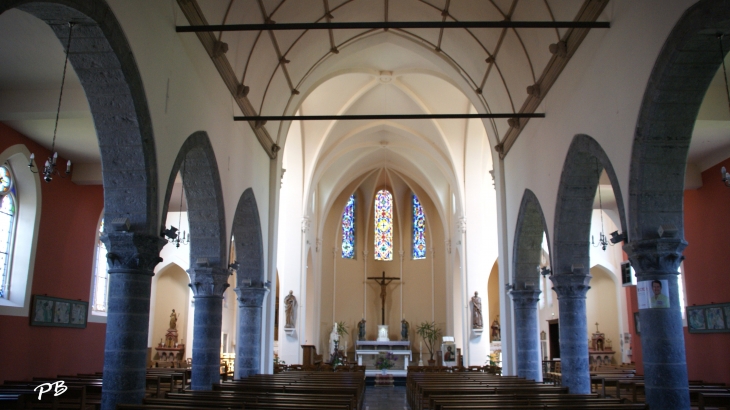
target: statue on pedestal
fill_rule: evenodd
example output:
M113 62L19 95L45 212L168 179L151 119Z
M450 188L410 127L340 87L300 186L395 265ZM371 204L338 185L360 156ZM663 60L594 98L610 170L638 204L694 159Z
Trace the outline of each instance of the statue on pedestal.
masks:
M339 334L337 331L337 323L334 323L332 332L330 333L329 342L329 353L332 354L337 346L337 342L339 342Z
M362 341L366 340L366 320L363 318L358 324L358 341Z
M409 333L409 323L403 318L401 322L401 340L404 341L408 341Z
M286 320L285 328L295 328L294 310L296 306L297 302L296 298L293 294L293 291L290 290L289 294L285 297L284 302L285 306Z
M501 327L499 321L498 322L499 315L497 315L497 317L492 323L490 329L491 327L491 341L500 341L501 339Z
M173 308L170 316L169 327L166 334L165 339L165 347L173 348L176 347L178 339L178 334L176 328L176 324L178 319L178 315Z
M483 327L482 308L481 299L478 295L478 292L475 291L474 295L471 300L473 306L472 317L472 329L482 329Z

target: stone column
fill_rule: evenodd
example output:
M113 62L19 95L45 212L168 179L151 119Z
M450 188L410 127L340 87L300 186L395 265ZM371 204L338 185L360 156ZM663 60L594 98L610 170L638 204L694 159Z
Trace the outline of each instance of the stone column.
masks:
M260 368L262 324L262 308L264 299L269 290L264 287L237 287L235 290L238 296L238 319L235 368L234 379L241 379L260 372Z
M542 379L541 374L541 360L539 348L538 333L538 313L537 304L541 290L512 290L510 293L513 301L515 316L514 320L515 326L515 333L517 353L517 376L531 380L539 381Z
M228 285L227 281L230 274L227 269L208 266L208 259L201 258L196 262L196 266L190 268L188 272L191 280L191 285L194 295L195 310L194 314L192 371L191 386L192 390L212 390L212 384L220 382L220 358L222 315L222 296Z
M110 278L104 356L102 410L114 410L119 403L136 404L141 403L145 394L146 366L150 306L151 282L154 267L163 260L158 255L166 241L156 236L129 232L129 221L125 219L113 220L102 239L107 249L108 274Z
M623 246L636 272L637 281L667 280L669 290L669 308L639 309L641 328L640 336L643 358L645 379L646 403L653 409L689 409L690 407L683 327L679 301L678 280L678 268L683 258L682 252L688 243L677 237L662 238L635 241ZM670 235L677 236L676 228Z
M559 301L559 320L562 385L568 388L570 394L591 394L589 367L588 342L588 334L586 312L586 293L590 288L589 283L592 276L580 272L561 274L550 276Z

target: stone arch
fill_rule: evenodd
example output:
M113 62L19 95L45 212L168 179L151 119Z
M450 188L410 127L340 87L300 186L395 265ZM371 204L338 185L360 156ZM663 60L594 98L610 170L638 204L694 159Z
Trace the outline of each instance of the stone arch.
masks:
M554 274L570 273L573 265L582 265L587 273L589 266L589 244L591 220L594 200L601 172L605 170L614 190L622 232L626 232L626 220L621 190L613 167L607 155L598 142L591 137L583 134L578 134L573 139L565 159L557 197L554 226L554 253L552 257Z
M0 3L0 13L13 8L26 12L47 23L64 46L69 36L68 21L76 22L74 36L78 41L72 43L68 57L85 91L97 134L101 157L105 218L110 222L103 237L108 251L108 270L111 275L109 293L110 303L107 316L104 363L104 391L101 409L112 410L119 403L141 403L145 393L145 375L151 278L154 266L160 261L159 252L164 242L158 235L158 181L156 155L151 118L141 77L130 46L112 10L105 1L69 0L7 0Z
M630 170L629 192L630 228L629 234L630 242L623 247L630 259L639 281L664 280L668 281L670 305L668 309L643 309L639 310L642 327L641 341L645 374L646 402L653 408L690 408L684 337L679 299L677 270L683 258L682 253L687 244L684 238L684 221L683 206L685 170L690 141L699 109L712 79L721 65L717 33L723 34L722 43L724 51L730 48L730 0L701 0L686 10L672 30L662 48L652 70L643 98L635 131Z
M587 338L586 297L591 277L589 273L590 251L590 232L593 203L599 182L601 171L605 170L611 183L616 199L622 230L626 229L622 195L611 162L599 144L592 138L586 135L578 134L573 138L564 163L557 198L554 224L553 269L552 281L559 300L560 328L560 347L563 377L562 381L572 394L586 394L591 392Z
M182 146L173 164L167 186L162 214L167 215L170 198L177 174L181 172L188 208L188 218L190 230L190 266L194 267L199 258L206 258L211 266L227 267L227 258L225 216L221 183L214 151L207 133L203 131L197 131L189 136ZM163 219L161 229L165 229L165 223Z
M243 193L239 201L234 215L232 231L236 241L235 248L238 262L240 266L237 270L237 287L241 287L244 283L248 286L260 287L264 285L265 277L262 233L257 203L252 188L248 188Z
M537 269L541 260L543 233L548 237L548 248L550 248L549 235L543 212L538 199L532 190L526 189L523 195L516 226L513 250L513 276L512 281L516 289L523 289L526 282L532 282L536 288L541 276Z
M723 46L726 54L730 47L730 0L702 0L686 10L668 37L655 63L644 94L635 132L630 171L629 195L630 241L658 238L657 229L660 225L672 224L677 228L679 237L683 239L683 196L685 167L691 136L700 106L711 81L721 65L717 33L724 33Z
M68 21L76 22L73 32L74 39L79 41L72 41L69 59L83 87L88 100L98 138L102 164L105 218L110 221L119 218L128 218L131 225L130 231L157 236L156 228L158 213L158 182L156 156L151 118L140 74L130 46L118 21L105 1L90 2L83 0L9 0L0 5L0 13L12 8L17 8L48 23L65 48L69 33Z

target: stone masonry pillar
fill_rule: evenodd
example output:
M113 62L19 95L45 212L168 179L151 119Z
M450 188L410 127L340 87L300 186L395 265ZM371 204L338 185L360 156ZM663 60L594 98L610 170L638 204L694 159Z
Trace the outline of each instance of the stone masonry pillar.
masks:
M238 319L236 351L235 372L234 378L239 379L260 373L260 368L262 324L262 308L264 299L269 290L264 287L237 287L235 290L238 296Z
M188 272L191 279L190 287L193 289L195 306L193 332L192 370L191 385L191 390L212 390L212 384L220 382L220 353L222 318L222 300L225 289L229 286L227 281L230 274L227 269L207 266L207 259L201 258L197 262L195 267L190 268Z
M562 386L568 387L570 394L590 394L591 390L589 368L588 341L588 333L586 311L586 293L590 288L589 283L592 276L579 272L560 274L550 276L559 301L559 337L561 360Z
M114 410L119 403L138 404L142 402L145 392L147 346L148 338L151 286L154 267L162 260L158 255L166 241L156 236L129 232L129 221L125 219L113 220L102 238L107 250L108 271L110 278L108 300L107 321L104 353L102 410Z
M541 359L539 350L538 333L538 315L537 304L541 290L512 290L510 293L513 301L514 309L515 336L517 355L517 375L526 379L538 381L541 380Z
M646 403L653 409L690 409L690 404L683 327L679 301L678 278L678 268L683 258L682 252L687 245L685 241L677 237L677 229L671 230L669 237L629 242L624 248L636 272L638 282L658 280L666 280L669 288L669 308L639 309L641 333L640 337L643 357L646 399Z

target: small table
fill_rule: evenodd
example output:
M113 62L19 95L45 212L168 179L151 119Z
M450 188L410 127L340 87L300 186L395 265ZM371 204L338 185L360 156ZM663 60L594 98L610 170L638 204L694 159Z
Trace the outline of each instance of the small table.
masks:
M394 382L393 375L391 374L376 374L375 379L375 387L394 387Z

